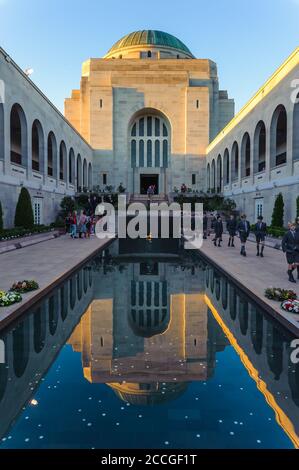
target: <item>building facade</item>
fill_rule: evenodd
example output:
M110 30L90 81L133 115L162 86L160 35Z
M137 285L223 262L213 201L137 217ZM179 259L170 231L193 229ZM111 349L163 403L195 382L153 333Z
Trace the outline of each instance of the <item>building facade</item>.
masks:
M246 213L249 219L253 222L259 215L263 215L266 221L270 224L275 198L281 192L283 196L285 207L285 224L296 218L296 200L299 195L299 51L298 48L270 78L222 131L218 135L207 148L207 178L206 189L211 193L221 193L226 197L234 199L239 210Z
M73 196L77 190L84 187L92 188L92 150L90 146L10 57L4 50L0 48L0 196L4 217L4 227L13 227L16 206L21 187L26 187L30 193L36 224L49 224L54 222L58 212L61 199L66 195Z
M83 63L80 89L72 91L71 98L65 100L65 116L94 149L93 182L103 190L107 185L117 187L121 182L130 194L145 194L149 185L154 183L157 194L166 195L184 183L194 190L203 190L205 183L205 163L206 149L209 143L234 115L234 102L228 98L227 92L219 90L216 63L205 59L196 59L190 51L180 40L169 34L158 31L149 30L131 33L117 42L102 59L90 59Z

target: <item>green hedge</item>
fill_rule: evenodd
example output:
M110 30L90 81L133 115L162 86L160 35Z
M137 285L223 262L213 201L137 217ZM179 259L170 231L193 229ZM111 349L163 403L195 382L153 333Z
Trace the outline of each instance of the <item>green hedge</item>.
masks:
M28 229L21 227L14 228L10 229L4 229L0 231L0 241L7 240L15 239L34 234L39 233L44 233L53 230L53 226L38 225L40 226L35 226L29 229Z
M30 195L27 189L23 187L21 190L18 200L15 213L15 219L14 223L15 227L20 228L24 228L31 229L34 225L34 219L33 212Z

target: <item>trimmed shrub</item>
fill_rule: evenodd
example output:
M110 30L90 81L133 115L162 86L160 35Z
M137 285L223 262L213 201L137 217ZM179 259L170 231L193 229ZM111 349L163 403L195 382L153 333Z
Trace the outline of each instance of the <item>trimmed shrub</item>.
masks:
M0 203L0 233L3 229L3 214L1 200Z
M26 188L22 188L19 197L16 208L15 217L14 223L15 227L21 227L29 229L34 226L34 220L33 211L32 207L30 194Z
M281 193L280 192L276 198L273 211L272 218L271 226L274 227L279 228L283 228L284 222L284 204L283 197Z

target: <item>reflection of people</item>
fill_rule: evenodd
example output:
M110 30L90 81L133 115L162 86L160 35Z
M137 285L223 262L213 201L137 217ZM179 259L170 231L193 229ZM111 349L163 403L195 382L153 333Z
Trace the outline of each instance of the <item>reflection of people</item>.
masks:
M208 222L208 219L206 211L204 211L203 216L203 239L207 239Z
M267 226L265 222L263 222L263 217L259 215L257 223L255 225L255 232L257 248L257 252L256 256L261 256L261 257L265 256L263 254L265 242L265 238L267 233ZM261 246L261 251L260 248L260 244Z
M288 265L288 271L289 281L296 284L296 280L294 279L293 272L297 265L297 271L299 264L299 231L296 231L295 224L289 223L287 232L284 236L282 242L282 251L286 254L286 258ZM299 271L298 273L298 279L299 277Z
M237 223L235 218L234 215L230 215L230 217L228 221L227 222L227 230L229 234L229 239L228 246L235 247L234 242L234 238L236 235L236 233Z
M246 257L246 242L250 232L250 225L248 221L246 220L246 216L247 215L243 214L239 223L238 226L237 230L238 230L241 243L241 249L240 254Z

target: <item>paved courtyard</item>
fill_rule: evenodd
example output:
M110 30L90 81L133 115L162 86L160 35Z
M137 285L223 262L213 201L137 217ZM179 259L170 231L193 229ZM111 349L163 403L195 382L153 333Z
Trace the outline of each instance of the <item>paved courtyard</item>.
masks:
M0 271L0 290L9 290L13 282L26 279L34 279L39 283L40 289L23 295L23 301L6 308L0 308L0 327L4 326L12 318L22 313L32 302L35 298L43 295L55 284L81 263L94 254L107 243L105 240L100 240L94 236L89 239L78 239L72 240L67 234L58 238L0 255L1 270Z

